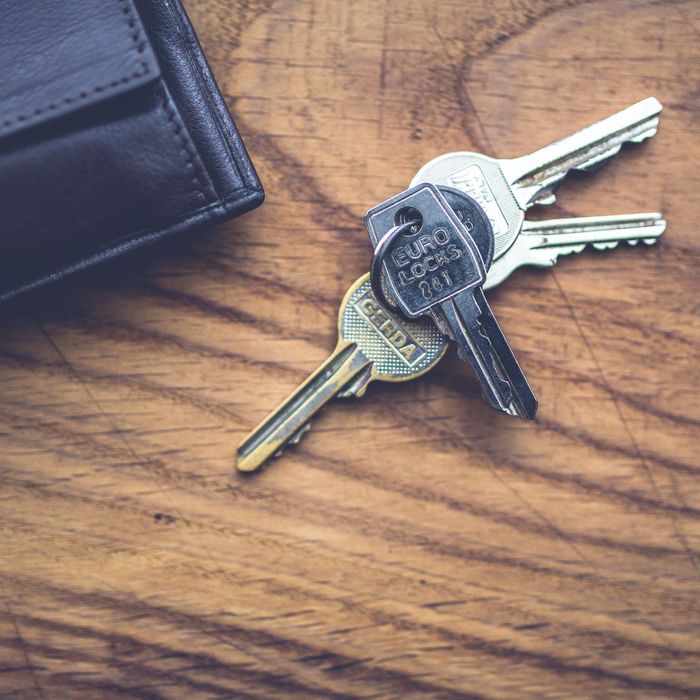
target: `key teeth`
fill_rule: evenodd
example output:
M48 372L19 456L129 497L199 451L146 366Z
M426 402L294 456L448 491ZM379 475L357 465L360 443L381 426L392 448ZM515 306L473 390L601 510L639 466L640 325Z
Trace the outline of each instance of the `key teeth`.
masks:
M654 136L658 132L659 116L657 115L650 120L648 128L636 135L622 142L599 154L585 163L584 163L572 169L577 170L582 170L592 172L603 165L607 161L617 155L620 151L624 143L634 143L638 144Z
M303 436L309 431L311 427L310 421L303 426L295 433L291 437L274 455L276 457L280 455L284 450L287 446L294 445L298 445Z
M608 241L604 242L594 242L590 244L594 249L602 251L611 250L617 247L622 241ZM657 236L653 238L646 238L628 239L624 241L629 247L634 247L638 245L640 241L649 246L655 244L658 240ZM580 252L585 248L585 244L580 247L580 249L572 252Z
M531 201L531 205L547 206L551 205L555 203L557 198L555 191L543 191L540 196L538 196Z
M500 372L498 365L498 360L494 351L492 342L484 330L483 323L483 317L484 311L480 307L480 312L477 318L479 326L476 340L481 343L483 348L488 354L485 351L484 355L490 358L490 364L495 370L498 376L496 378L501 387L501 392L504 398L505 403L511 408L513 404L513 393L511 385L507 378L503 377ZM510 410L504 409L500 406L494 406L498 409L510 414ZM482 395L486 398L488 403L492 405L485 393L482 390Z
M486 311L477 301L480 312L477 318L479 325L479 335L483 337L488 346L492 366L495 370L504 389L503 394L507 407L495 406L510 416L534 420L538 407L538 401L531 391L526 378L522 375L527 391L520 395L517 386L512 385L510 379L507 375L507 368L505 377L501 372L502 367L500 358L496 356L493 344L490 338L484 330L483 318ZM489 404L492 405L485 393L482 390L482 394ZM513 358L519 372L520 370L517 360ZM498 326L497 321L493 319L496 326ZM484 296L484 303L488 303Z
M569 255L581 253L589 246L598 251L608 251L617 248L622 241L631 247L637 246L640 241L649 246L655 244L659 238L639 238L637 239L632 239L612 241L584 243L572 245L568 247L562 247L555 250L552 255L542 259L537 264L541 266L554 266L559 257Z
M482 384L482 396L491 407L513 417L534 418L537 406L537 402L492 312L482 291L477 295L472 295L467 299L458 297L454 309L450 306L444 307L448 321L453 315L453 310L458 312L454 321L457 327L465 326L466 343L458 342L458 356L472 366L477 373ZM457 334L455 327L450 322L451 336ZM491 333L497 342L491 341Z
M492 366L496 367L492 344L488 336L484 333L480 315L478 318L479 326L477 337L475 338L476 342L482 345L482 351L487 351L488 355L491 359ZM469 364L470 360L469 354L465 351L459 343L458 344L457 353L459 358ZM497 378L501 383L510 393L510 386L507 380L505 380L499 375ZM452 333L451 335L452 339L456 341L456 339ZM486 355L487 353L485 352L482 354Z
M535 419L538 406L536 399L534 406L528 410L528 407L520 407L512 398L506 407L494 406L496 408L504 413L514 417L531 420ZM493 406L488 399L488 397L484 391L482 391L482 396L489 404Z
M657 115L650 124L649 129L641 133L635 137L629 140L635 143L640 143L646 140L655 136L658 130L659 121L659 117Z
M508 407L506 411L508 414L514 417L524 417L518 409L514 402L511 402Z
M569 255L578 254L584 251L587 245L585 242L581 244L573 244L568 247L558 248L553 250L552 265L555 264L559 256L564 255Z

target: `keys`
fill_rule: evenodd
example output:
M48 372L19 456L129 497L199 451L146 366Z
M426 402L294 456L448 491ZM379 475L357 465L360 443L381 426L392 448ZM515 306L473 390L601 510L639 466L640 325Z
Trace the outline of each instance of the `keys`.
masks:
M484 396L493 407L515 416L534 418L537 408L537 401L484 296L482 286L486 279L486 269L473 237L483 237L484 228L491 235L489 222L480 206L470 198L463 197L461 219L437 187L426 182L393 197L367 213L365 223L374 248L373 275L384 273L387 285L402 314L412 319L427 315L432 316L437 326L448 334L459 345L459 355L473 367L481 383ZM474 230L470 236L468 225ZM383 261L379 268L377 261Z
M580 253L588 244L601 251L616 247L621 240L635 246L640 240L650 246L665 232L666 222L659 213L643 213L639 214L553 219L542 221L524 221L520 234L510 248L490 266L484 289L490 289L501 283L517 268L527 265L550 267L556 263L559 256Z
M496 260L506 252L518 237L524 218L525 210L535 204L549 204L555 201L554 191L570 170L590 170L616 154L625 142L640 142L656 133L662 106L655 98L650 97L602 120L532 153L515 159L495 159L478 153L464 152L450 153L437 157L422 167L413 179L411 186L426 182L454 187L466 193L476 200L486 211L494 231Z
M368 273L352 284L341 304L338 323L339 341L331 356L289 397L252 432L240 445L237 452L237 470L245 472L255 471L268 458L279 453L287 444L296 444L309 427L309 420L334 397L362 396L372 380L395 382L405 381L419 376L431 369L444 355L448 342L436 327L427 319L407 321L384 309L377 301L371 289Z

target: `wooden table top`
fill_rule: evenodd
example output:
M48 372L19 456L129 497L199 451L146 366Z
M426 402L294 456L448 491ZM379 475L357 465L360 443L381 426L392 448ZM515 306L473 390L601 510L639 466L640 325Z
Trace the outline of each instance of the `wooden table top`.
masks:
M0 698L358 698L687 697L700 695L700 500L698 450L698 266L700 6L697 2L494 0L431 2L186 0L187 8L267 191L263 208L187 240L172 241L4 315L0 325ZM368 267L370 248L361 220L366 209L407 186L418 166L442 152L465 149L506 157L523 154L651 94L665 104L657 137L627 148L596 173L567 178L556 205L531 214L535 217L662 211L669 228L659 245L584 253L561 260L555 270L520 270L488 297L541 402L537 422L518 421L487 409L471 370L451 353L430 374L408 384L374 384L363 399L337 402L319 417L301 443L248 479L233 473L235 448L244 435L329 354L335 343L337 307L346 288Z

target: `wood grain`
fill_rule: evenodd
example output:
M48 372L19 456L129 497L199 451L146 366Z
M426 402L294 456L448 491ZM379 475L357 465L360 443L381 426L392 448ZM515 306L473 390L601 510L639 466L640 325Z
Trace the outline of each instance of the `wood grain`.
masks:
M700 696L698 385L698 98L700 6L695 2L401 1L187 0L186 5L268 192L264 208L198 236L168 244L5 313L0 324L0 563L0 696L4 698L641 698ZM532 216L664 211L670 226L660 245L568 257L552 271L522 270L489 296L541 402L534 425L486 409L474 378L453 353L426 377L404 385L374 385L362 400L339 402L321 416L300 445L251 479L233 475L234 448L246 432L323 360L334 345L337 305L348 285L368 267L369 247L360 219L367 208L405 187L419 165L443 151L474 149L501 156L517 156L650 94L666 105L657 137L623 152L596 174L570 178L560 191L560 203Z

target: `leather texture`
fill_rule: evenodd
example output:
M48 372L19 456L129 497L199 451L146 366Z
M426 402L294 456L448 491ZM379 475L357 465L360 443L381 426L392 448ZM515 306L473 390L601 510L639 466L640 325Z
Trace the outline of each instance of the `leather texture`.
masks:
M178 0L43 0L39 2L0 1L0 268L0 302L172 234L185 232L241 214L262 203L263 189L213 78L187 16Z

